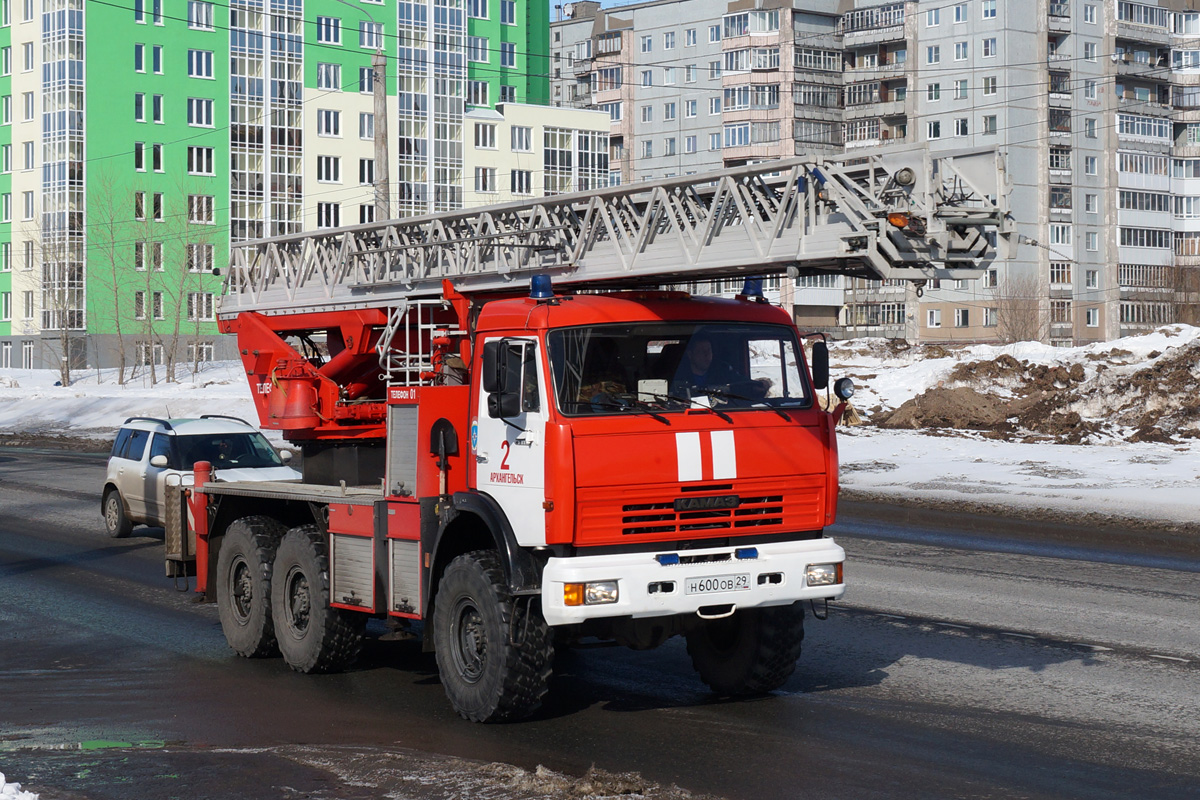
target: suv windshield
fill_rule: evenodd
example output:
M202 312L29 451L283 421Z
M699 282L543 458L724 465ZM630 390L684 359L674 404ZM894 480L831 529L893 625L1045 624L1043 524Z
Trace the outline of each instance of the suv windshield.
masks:
M730 409L759 407L792 408L809 406L812 396L803 375L795 331L785 326L741 323L709 323L662 322L593 326L552 331L548 337L548 352L559 411L569 415L617 414L630 411L677 411L696 406Z
M257 468L282 466L282 462L273 448L262 434L256 432L195 435L180 435L175 437L176 451L179 457L179 468L191 470L197 461L208 461L215 467Z

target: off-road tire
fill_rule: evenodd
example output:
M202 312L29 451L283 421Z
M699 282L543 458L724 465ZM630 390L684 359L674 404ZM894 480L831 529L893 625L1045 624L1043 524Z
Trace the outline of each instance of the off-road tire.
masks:
M264 516L252 516L236 520L226 529L219 552L216 579L217 603L222 628L228 644L238 655L249 658L271 657L278 654L271 610L271 586L272 566L277 546L285 528L275 519Z
M325 537L315 524L294 527L284 535L276 553L272 594L272 606L279 649L285 661L293 670L303 673L327 673L341 671L355 662L361 650L366 615L331 607L330 569Z
M113 538L125 538L130 535L133 525L126 515L123 501L118 490L114 488L109 490L105 497L103 510L106 530L109 536Z
M525 718L537 710L547 692L554 652L552 638L537 598L515 598L510 594L500 558L495 551L481 550L458 556L446 568L437 591L433 618L437 665L443 686L453 708L464 718L476 722L501 722Z
M732 696L766 693L780 687L793 673L802 648L804 611L801 602L786 606L744 609L725 619L707 620L684 634L688 652L701 679L717 694Z

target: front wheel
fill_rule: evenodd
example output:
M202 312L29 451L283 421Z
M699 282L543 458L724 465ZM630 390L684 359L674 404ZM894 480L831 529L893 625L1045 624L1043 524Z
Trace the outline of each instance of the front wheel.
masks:
M283 538L276 554L272 586L272 606L279 649L285 661L293 670L303 673L326 673L339 671L354 663L361 649L366 616L331 607L330 570L324 535L312 524L292 528Z
M540 705L548 689L553 653L552 639L536 598L515 598L510 594L499 557L494 551L477 551L459 556L449 563L438 588L433 619L437 662L442 683L453 707L463 718L478 722L496 722L520 719L533 713Z
M764 693L779 688L793 672L800 654L804 632L802 603L792 605L739 610L728 618L705 621L685 634L688 652L701 679L718 694L735 696Z
M113 538L124 538L129 536L132 530L132 523L125 514L123 502L118 490L113 489L105 496L104 509L104 516L106 529L109 536Z

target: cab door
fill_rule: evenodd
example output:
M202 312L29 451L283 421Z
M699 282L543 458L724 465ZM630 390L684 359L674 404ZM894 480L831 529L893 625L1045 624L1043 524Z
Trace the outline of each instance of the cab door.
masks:
M545 544L545 474L546 382L537 340L533 338L494 337L483 341L483 372L490 373L491 378L483 377L474 416L471 440L475 460L476 488L494 498L504 511L521 546Z

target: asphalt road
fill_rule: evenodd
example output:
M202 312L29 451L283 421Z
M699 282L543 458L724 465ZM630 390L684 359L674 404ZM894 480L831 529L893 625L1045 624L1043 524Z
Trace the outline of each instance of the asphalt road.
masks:
M679 639L648 653L609 648L568 652L558 658L552 700L536 718L519 724L486 727L463 722L448 708L431 659L412 642L372 640L355 670L331 677L294 675L280 660L242 661L226 649L214 606L197 603L163 576L160 535L140 528L126 541L106 538L98 510L103 458L0 448L0 771L51 798L312 798L565 796L480 763L495 762L581 775L593 766L613 772L636 771L650 781L729 798L1055 797L1086 798L1200 798L1200 561L1191 542L1145 532L1098 531L847 504L832 534L846 547L848 593L823 622L808 618L806 647L796 674L779 693L748 701L717 701L697 679Z

